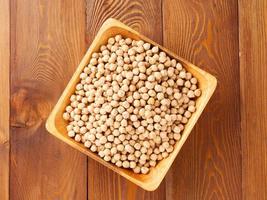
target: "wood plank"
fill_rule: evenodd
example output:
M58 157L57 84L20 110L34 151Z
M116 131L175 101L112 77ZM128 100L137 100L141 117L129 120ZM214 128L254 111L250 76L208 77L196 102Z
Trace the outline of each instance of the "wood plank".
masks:
M218 80L218 86L215 93L196 126L181 151L167 176L166 183L166 193L167 199L241 199L241 154L240 121L239 90L238 43L238 8L237 1L225 0L217 1L169 0L163 2L163 45L185 58L216 76Z
M100 1L87 0L87 36L88 46L91 43L98 30L105 20L111 17L119 20L159 43L162 43L162 34L161 11L161 1L153 0L143 1L139 0L113 1L98 0ZM102 200L108 199L106 200L129 199L127 200L136 199L140 200L143 199L165 199L165 186L164 181L156 191L152 192L147 192L133 184L127 181L110 170L94 161L90 159L88 161L88 199L93 200L101 199Z
M65 1L61 0L49 1L12 0L11 5L12 12L11 17L12 40L11 85L11 155L10 194L11 199L23 199L27 200L34 199L87 199L87 158L67 145L61 142L46 132L44 125L47 117L70 78L82 57L85 52L85 5L84 1Z
M243 199L267 199L267 127L267 84L266 80L267 70L266 66L267 60L267 7L267 2L263 0L250 1L248 0L239 0L239 20L240 38L239 42L240 46L240 68L241 104L241 119L242 141L242 155L243 159L242 164L243 168L242 172L243 182Z
M10 89L9 78L10 56L10 15L9 0L0 0L0 31L0 59L1 63L0 72L0 163L1 161L0 168L0 200L9 200L9 159L10 143L9 136L10 138L9 131L9 117L10 111L9 107Z

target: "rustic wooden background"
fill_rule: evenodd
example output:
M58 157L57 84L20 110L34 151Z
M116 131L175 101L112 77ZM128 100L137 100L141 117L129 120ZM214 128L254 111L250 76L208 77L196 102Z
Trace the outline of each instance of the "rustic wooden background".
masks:
M217 199L234 200L238 199L259 200L267 199L267 34L267 0L106 0L0 0L0 172L0 199L25 200L85 200L114 200L135 199L140 200ZM102 23L109 17L116 18L197 65L218 77L218 88L160 187L155 192L147 192L131 183L48 134L44 126L47 117Z

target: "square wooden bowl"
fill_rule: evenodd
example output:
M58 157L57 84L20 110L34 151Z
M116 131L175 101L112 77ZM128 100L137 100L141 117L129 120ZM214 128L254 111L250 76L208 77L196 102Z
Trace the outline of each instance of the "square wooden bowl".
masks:
M217 82L215 77L197 67L151 40L115 19L108 19L102 26L71 79L47 120L46 125L47 130L53 135L78 150L124 177L134 183L146 190L151 191L155 190L159 185L165 176L168 170L172 164L182 146L186 140L196 122L216 88ZM197 78L199 82L199 86L202 91L202 95L197 99L196 106L196 112L191 117L186 125L181 138L175 145L174 151L169 156L158 163L156 167L151 169L147 175L137 174L134 173L130 170L119 168L113 164L105 161L96 154L84 147L82 143L79 143L68 137L66 127L67 123L62 117L65 108L70 102L69 98L74 92L75 86L79 81L79 76L89 61L93 52L100 50L100 46L107 43L108 38L115 36L120 33L122 36L131 38L136 40L141 39L152 44L157 46L171 57L176 59L183 64L183 66Z

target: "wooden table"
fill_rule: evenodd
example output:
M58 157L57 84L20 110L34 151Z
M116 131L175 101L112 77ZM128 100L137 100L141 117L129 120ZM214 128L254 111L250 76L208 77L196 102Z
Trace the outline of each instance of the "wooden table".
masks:
M267 84L266 80L267 70L267 0L261 0L133 0L47 0L0 0L0 147L0 199L25 200L87 199L91 200L158 199L174 200L179 199L224 199L228 200L243 199L262 200L267 198ZM109 170L66 145L47 133L44 126L47 117L102 23L110 16L118 19L218 77L218 87L210 102L159 189L153 192L146 192Z

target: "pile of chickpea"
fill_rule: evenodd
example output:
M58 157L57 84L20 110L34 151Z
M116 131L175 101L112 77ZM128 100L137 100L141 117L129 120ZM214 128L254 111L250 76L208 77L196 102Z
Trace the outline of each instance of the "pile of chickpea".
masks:
M87 148L96 153L106 161L114 164L119 167L132 169L134 173L138 173L147 174L151 167L155 167L158 162L167 157L174 150L174 146L180 139L185 125L196 109L196 99L201 95L201 91L198 87L198 80L189 72L176 60L169 57L165 52L161 51L158 46L154 46L141 40L134 40L130 38L123 38L120 34L108 39L108 44L100 46L100 51L92 54L89 64L84 69L80 76L80 81L76 86L75 92L70 98L70 102L63 115L63 118L68 121L67 129L69 137L73 138L78 142L82 142Z

